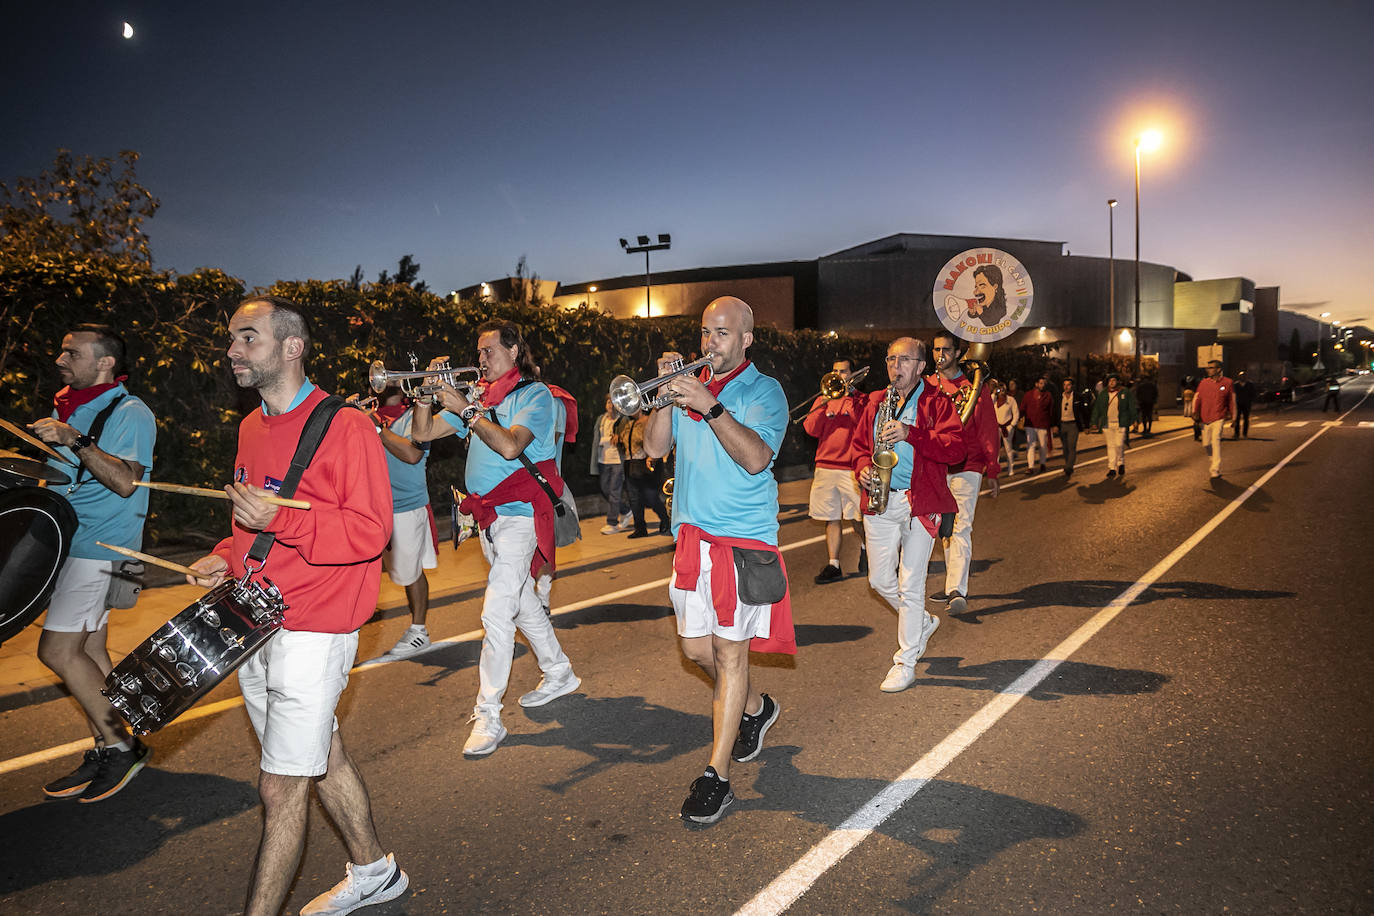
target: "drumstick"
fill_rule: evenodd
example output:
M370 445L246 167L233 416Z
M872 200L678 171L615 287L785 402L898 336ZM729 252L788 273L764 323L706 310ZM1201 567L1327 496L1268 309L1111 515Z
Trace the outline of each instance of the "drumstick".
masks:
M222 490L212 489L161 482L145 481L133 481L134 485L156 490L182 494L229 500L228 494ZM259 498L265 502L276 505L307 510L311 509L311 504L307 501L276 497L264 496Z
M186 566L134 550L97 541L97 545L108 549L125 556L158 566L171 571L187 575L196 578L214 578L209 574L198 572Z
M0 418L0 429L4 429L27 443L38 448L51 457L59 460L73 467L80 467L80 465L60 454L48 445L7 420Z

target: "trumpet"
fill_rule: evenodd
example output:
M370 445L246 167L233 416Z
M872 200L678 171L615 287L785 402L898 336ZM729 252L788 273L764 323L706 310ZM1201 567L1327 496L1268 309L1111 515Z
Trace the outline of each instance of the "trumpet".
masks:
M831 371L822 377L818 393L800 402L789 410L789 415L795 414L814 402L815 398L822 396L829 400L837 399L851 394L858 383L866 377L869 371L869 367L865 366L851 374L847 381L839 373ZM804 411L800 416L793 420L794 423L799 422L807 416Z
M662 485L662 493L665 499L665 511L671 516L673 502L675 478L667 478Z
M625 375L618 375L612 381L609 393L610 400L618 412L625 416L633 416L645 408L658 409L673 402L674 396L667 393L646 402L644 395L677 377L703 369L707 369L707 376L701 381L708 382L715 376L708 357L703 357L685 366L681 360L673 361L671 372L640 383Z
M398 384L405 395L411 398L433 394L441 389L439 383L417 386L409 384L410 380L437 377L441 382L456 388L473 388L481 375L480 367L449 367L446 359L438 366L425 370L417 370L418 361L412 353L410 359L413 371L388 371L381 360L373 361L369 368L369 385L375 391L380 393L393 384ZM471 381L459 378L465 375L472 375Z
M379 398L375 396L362 397L360 396L355 396L356 399L347 400L346 405L365 411L376 407L379 402Z

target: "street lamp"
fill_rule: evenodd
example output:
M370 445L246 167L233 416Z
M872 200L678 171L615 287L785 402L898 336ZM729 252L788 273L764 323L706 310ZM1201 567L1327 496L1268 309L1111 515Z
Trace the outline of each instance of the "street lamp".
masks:
M586 305L590 308L592 305L592 301L591 296L597 291L598 287L595 285L590 285L588 288L586 300Z
M651 279L649 260L649 252L657 250L668 250L671 246L671 238L669 234L657 234L658 244L652 244L648 236L640 235L636 237L637 244L632 247L624 237L619 239L620 246L629 254L644 253L645 257L646 285L646 317L651 317L650 293Z
M1135 140L1135 305L1134 328L1134 377L1138 379L1140 375L1141 346L1140 337L1140 156L1141 151L1151 152L1159 148L1161 137L1157 130L1146 130Z
M1114 271L1114 210L1118 203L1117 199L1109 199L1107 203L1109 208L1109 291L1110 313L1109 346L1109 354L1114 354L1115 322L1115 294Z

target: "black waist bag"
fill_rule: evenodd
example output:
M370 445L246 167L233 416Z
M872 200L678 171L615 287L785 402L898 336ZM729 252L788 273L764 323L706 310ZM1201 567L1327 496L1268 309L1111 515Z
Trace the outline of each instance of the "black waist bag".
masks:
M737 574L737 596L742 603L757 605L772 605L782 600L787 590L787 584L779 553L770 551L737 547L732 547L733 558Z

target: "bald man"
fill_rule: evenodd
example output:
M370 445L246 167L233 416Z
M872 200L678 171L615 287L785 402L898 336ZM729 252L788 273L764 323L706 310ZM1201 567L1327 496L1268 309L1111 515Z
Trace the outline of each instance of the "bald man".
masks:
M753 340L753 311L740 298L720 297L708 305L702 316L701 347L715 374L708 384L691 375L681 375L661 387L682 410L669 408L652 413L643 440L649 457L661 459L677 444L672 526L677 543L670 594L683 653L713 681L713 739L709 764L693 784L681 811L683 819L702 824L715 823L734 800L729 781L730 762L747 762L759 755L765 734L777 719L781 708L770 696L758 692L750 681L750 651L796 653L784 567L777 546L778 487L771 471L788 423L788 406L779 382L762 374L745 356ZM659 363L661 375L671 371L671 354Z

